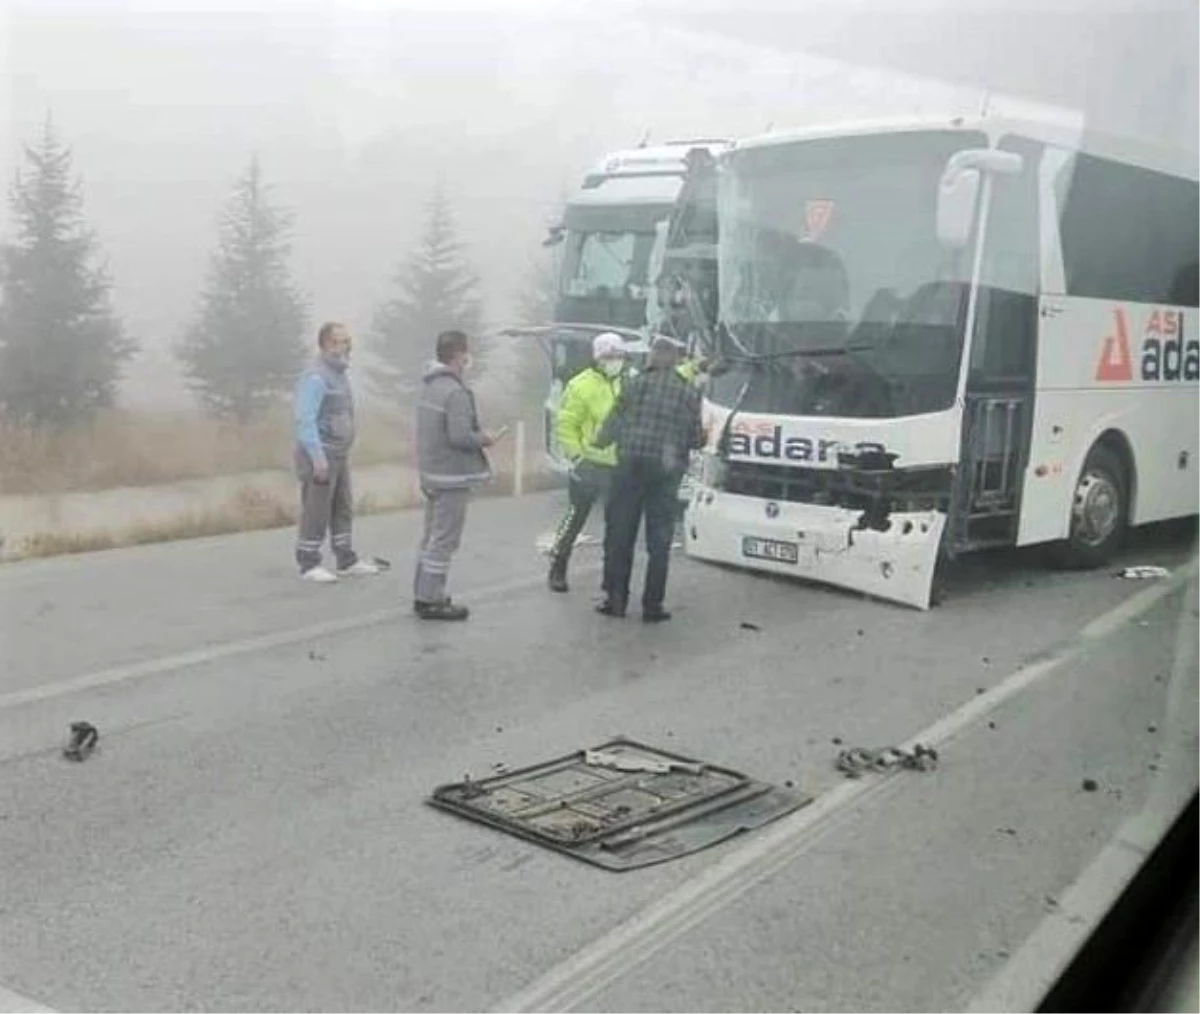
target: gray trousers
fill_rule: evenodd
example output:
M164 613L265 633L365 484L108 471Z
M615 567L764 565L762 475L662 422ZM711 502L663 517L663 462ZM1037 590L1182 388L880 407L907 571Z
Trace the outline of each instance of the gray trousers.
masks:
M441 490L422 488L425 498L424 527L414 577L414 601L424 603L436 603L447 600L446 589L452 557L461 544L471 492L468 488Z
M353 498L348 458L329 456L329 474L327 482L317 482L314 477L312 462L305 451L296 450L296 467L301 486L301 514L296 551L296 560L302 573L321 564L323 543L328 532L337 567L344 568L352 566L358 560L352 546Z

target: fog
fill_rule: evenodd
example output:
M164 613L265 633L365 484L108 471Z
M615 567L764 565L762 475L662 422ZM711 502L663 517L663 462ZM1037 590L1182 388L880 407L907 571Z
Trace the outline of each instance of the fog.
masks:
M868 115L970 111L988 89L1081 108L1116 129L1158 133L1195 147L1195 3L1139 5L1148 18L1102 5L1058 7L1048 15L1028 5L917 3L883 6L850 0L759 8L729 1L686 6L657 1L580 4L520 1L422 6L397 2L212 4L202 13L180 4L10 2L0 26L1 174L10 179L21 149L50 109L84 179L86 208L114 271L116 306L143 350L129 371L126 400L139 405L180 404L186 399L170 349L191 314L215 238L215 218L235 176L257 152L278 199L297 213L293 267L318 319L342 318L365 338L374 307L389 291L389 277L413 245L433 188L443 185L484 288L489 322L506 323L548 223L589 162L644 137L741 136L779 127ZM1180 55L1181 26L1192 34L1186 59ZM1183 114L1169 98L1191 101Z

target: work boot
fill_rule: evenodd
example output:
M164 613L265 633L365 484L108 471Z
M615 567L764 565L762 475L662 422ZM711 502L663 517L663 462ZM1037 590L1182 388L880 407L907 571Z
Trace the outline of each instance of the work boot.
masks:
M596 613L614 618L624 618L626 614L626 607L625 603L606 596L605 600L596 606Z
M643 622L648 623L660 623L670 621L673 615L669 612L659 607L654 609L644 609L642 615Z
M566 573L567 569L566 561L556 558L553 562L550 569L548 577L548 585L551 590L558 593L566 593L569 589Z
M418 601L414 603L414 611L418 618L427 620L450 621L463 621L469 618L469 611L466 606L456 604L447 599L439 602L424 602Z

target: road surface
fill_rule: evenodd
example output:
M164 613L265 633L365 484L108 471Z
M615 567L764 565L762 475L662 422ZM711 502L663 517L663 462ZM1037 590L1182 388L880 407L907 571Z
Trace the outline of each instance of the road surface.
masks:
M258 1009L910 1010L963 1008L997 977L1125 821L1149 798L1169 754L1167 701L1178 644L1196 644L1189 544L1161 535L1139 540L1122 561L1172 567L1171 582L1045 572L1028 552L987 556L954 573L947 604L925 614L843 593L674 559L669 595L675 622L655 628L592 614L598 551L580 549L570 596L550 595L534 540L552 526L558 494L476 503L451 589L475 611L468 625L420 625L407 611L416 514L369 518L358 526L359 549L396 562L390 575L322 588L296 581L289 532L270 532L9 565L0 574L0 1003L89 1010ZM424 806L434 786L592 746L617 733L812 791L817 801L784 821L681 861L614 875ZM832 766L839 746L899 744L921 734L942 744L940 769L848 783ZM83 765L61 758L68 723L81 718L101 729L100 749Z

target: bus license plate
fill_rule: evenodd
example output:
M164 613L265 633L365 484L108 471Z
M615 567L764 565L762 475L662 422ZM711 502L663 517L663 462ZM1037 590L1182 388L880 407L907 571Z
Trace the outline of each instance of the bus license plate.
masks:
M798 543L746 536L743 540L742 548L744 556L759 559L790 564L799 564L799 548Z

